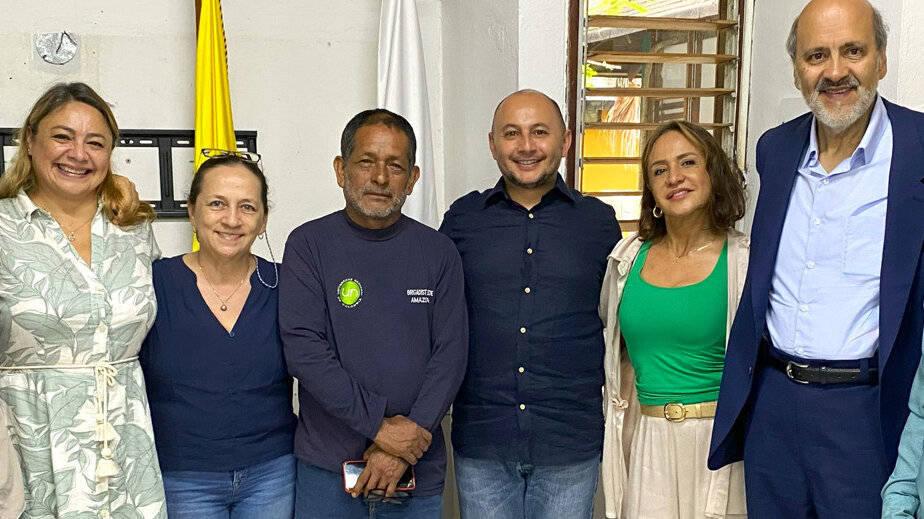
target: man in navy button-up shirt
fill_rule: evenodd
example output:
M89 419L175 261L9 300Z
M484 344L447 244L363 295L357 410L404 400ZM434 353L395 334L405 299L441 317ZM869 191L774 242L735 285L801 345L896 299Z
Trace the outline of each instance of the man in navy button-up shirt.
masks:
M604 344L597 308L607 255L621 236L612 207L567 187L557 171L561 160L572 141L557 104L542 93L527 90L512 94L498 105L489 137L490 148L503 177L490 191L470 193L456 201L447 212L440 230L452 238L462 257L470 324L469 367L453 409L453 442L462 518L590 518L602 446L603 421L601 396Z

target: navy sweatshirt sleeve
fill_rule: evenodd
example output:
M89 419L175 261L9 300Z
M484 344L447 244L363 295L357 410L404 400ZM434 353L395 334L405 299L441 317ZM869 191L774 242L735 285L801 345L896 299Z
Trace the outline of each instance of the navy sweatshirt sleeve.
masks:
M328 313L323 283L315 261L315 253L301 228L294 231L287 242L280 274L279 293L280 300L279 319L286 361L290 374L322 404L326 411L369 439L374 438L385 415L387 399L362 387L342 366L328 340L327 331Z
M461 384L465 371L468 353L468 318L464 294L464 279L460 256L454 246L448 242L447 259L436 286L434 306L430 325L431 329L432 351L426 370L424 382L408 418L420 426L432 432L438 428Z

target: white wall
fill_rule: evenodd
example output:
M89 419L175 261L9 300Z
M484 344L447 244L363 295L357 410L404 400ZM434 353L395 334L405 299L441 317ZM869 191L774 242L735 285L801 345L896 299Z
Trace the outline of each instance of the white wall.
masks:
M567 102L566 96L567 76L568 28L567 24L568 2L560 0L520 0L519 21L518 89L530 88L544 92L561 105L563 111L566 112Z
M278 260L287 234L298 224L343 207L342 193L336 184L331 164L339 149L339 135L351 115L375 105L377 43L380 0L326 0L253 3L240 0L224 0L223 9L228 49L230 83L236 130L258 130L258 145L269 182L272 206L268 231ZM159 0L155 2L122 2L115 0L89 0L55 3L0 0L0 49L0 126L19 127L32 103L52 82L81 80L96 88L111 104L122 128L192 129L194 122L195 15L192 0ZM418 0L430 83L429 88L436 139L435 158L439 176L442 162L441 0ZM32 46L34 32L69 31L79 42L79 55L70 63L60 67L43 62ZM186 221L157 222L154 228L165 255L187 251L190 237ZM254 252L266 256L265 247L258 241Z
M900 27L902 39L898 48L897 56L900 64L906 64L898 70L892 69L894 61L889 62L890 69L889 74L898 79L898 87L896 101L901 104L919 111L924 111L924 67L920 66L921 56L924 51L924 34L920 29L921 22L924 18L924 3L920 0L903 0Z
M495 106L503 97L518 89L518 2L511 0L448 0L443 2L442 17L443 57L443 110L445 162L445 196L448 203L474 189L485 189L492 186L500 175L490 155L487 138Z

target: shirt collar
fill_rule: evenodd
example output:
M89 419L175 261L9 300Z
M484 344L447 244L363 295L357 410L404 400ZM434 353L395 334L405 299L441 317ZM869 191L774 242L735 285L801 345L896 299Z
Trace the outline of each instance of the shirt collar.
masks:
M31 223L33 217L36 213L43 214L41 213L48 214L34 203L24 190L20 189L15 198L15 207L18 212L20 217Z
M863 137L850 159L850 168L867 165L873 158L881 141L887 125L888 115L881 97L877 95L873 108L870 119ZM811 167L818 164L818 157L817 118L813 117L811 128L809 146L806 153L803 167Z
M503 178L500 178L494 187L484 193L483 198L484 206L502 199L511 200L506 190ZM556 182L553 188L543 196L543 201L554 193L564 196L568 200L573 203L576 199L574 192L568 187L560 174L556 174Z
M357 235L361 238L370 241L384 241L392 238L397 235L408 225L410 218L402 214L392 225L382 229L372 229L363 227L351 220L345 209L339 211L346 223L353 231Z
M19 217L23 218L26 222L31 223L36 215L42 215L53 218L48 211L34 203L32 199L28 196L24 190L20 189L16 196L14 205ZM97 209L93 219L95 220L97 215L102 211L102 207L97 199Z

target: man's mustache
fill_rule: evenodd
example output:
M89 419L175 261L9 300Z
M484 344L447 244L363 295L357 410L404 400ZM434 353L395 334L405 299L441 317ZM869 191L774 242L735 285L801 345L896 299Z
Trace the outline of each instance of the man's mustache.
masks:
M832 88L842 87L846 86L855 88L860 86L859 80L851 74L836 81L833 81L827 78L823 78L816 84L815 91L820 92Z

